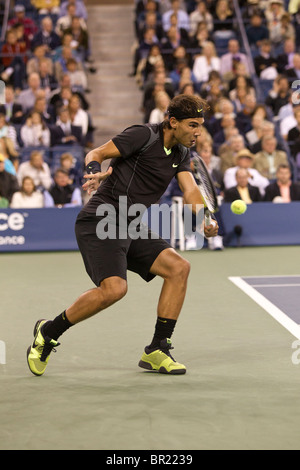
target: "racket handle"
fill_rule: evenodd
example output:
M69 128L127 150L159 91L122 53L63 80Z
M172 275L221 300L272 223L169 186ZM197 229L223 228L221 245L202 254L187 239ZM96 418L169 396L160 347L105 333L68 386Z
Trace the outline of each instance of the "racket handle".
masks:
M209 226L211 223L211 217L209 212L207 210L205 213L205 226Z

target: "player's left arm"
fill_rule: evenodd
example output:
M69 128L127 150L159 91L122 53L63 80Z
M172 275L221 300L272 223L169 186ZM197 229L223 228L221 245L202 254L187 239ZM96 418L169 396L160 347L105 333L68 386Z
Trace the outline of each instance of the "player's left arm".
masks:
M184 203L191 205L193 213L197 214L203 207L204 203L199 189L191 172L187 171L184 171L177 173L177 180L180 188L183 194ZM219 227L215 220L214 223L204 227L204 233L207 238L217 236Z
M112 167L109 167L106 172L101 171L101 165L104 161L108 159L121 157L121 155L114 143L111 140L99 147L88 152L85 158L85 163L88 173L84 177L86 180L82 187L85 190L90 194L98 188L100 184L100 182L107 178L112 172Z

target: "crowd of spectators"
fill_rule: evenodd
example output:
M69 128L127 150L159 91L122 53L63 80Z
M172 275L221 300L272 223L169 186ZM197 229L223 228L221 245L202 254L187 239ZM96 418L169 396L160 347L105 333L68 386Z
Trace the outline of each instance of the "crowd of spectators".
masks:
M84 0L26 0L12 2L4 38L0 46L0 77L5 83L5 95L0 106L0 203L2 207L25 208L54 207L65 207L82 204L81 186L84 169L84 156L86 151L93 147L93 128L92 117L89 111L88 89L88 75L97 71L92 65L91 47L87 24L88 16Z
M208 101L210 108L206 116L203 131L192 154L204 157L216 187L220 203L241 199L248 204L264 201L287 202L300 200L300 102L299 98L300 60L300 0L238 0L243 26L243 35L232 0L185 0L137 0L135 4L135 22L136 42L134 50L133 75L142 94L142 109L145 122L160 122L167 109L168 101L177 94L199 94ZM167 199L178 194L179 188L173 181L165 194Z
M177 94L199 94L208 101L210 107L206 115L203 131L191 153L203 156L215 183L220 202L242 199L248 204L264 201L285 202L300 200L300 102L299 98L300 60L300 0L238 0L247 42L246 46L232 0L134 0L134 27L135 41L132 51L132 76L142 97L141 106L144 122L159 123L164 119L170 100ZM41 202L34 193L43 191L43 205L63 205L57 195L64 195L67 204L81 204L81 197L73 194L74 186L80 187L83 168L83 152L93 145L93 129L88 100L88 73L96 71L91 66L91 48L87 25L87 13L84 1L80 0L26 1L16 3L9 20L5 40L1 46L1 78L6 82L6 104L0 106L0 196L15 206L16 200L26 204L35 200L38 208ZM14 191L5 192L12 175ZM167 193L178 190L172 181ZM12 199L16 187L22 195ZM4 178L2 173L9 173L10 177Z

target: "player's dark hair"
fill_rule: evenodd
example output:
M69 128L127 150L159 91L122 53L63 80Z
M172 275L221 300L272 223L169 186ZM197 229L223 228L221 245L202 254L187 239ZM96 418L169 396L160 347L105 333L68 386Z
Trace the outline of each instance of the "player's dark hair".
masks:
M209 107L207 102L203 99L198 96L194 95L188 95L180 94L173 98L170 103L167 112L167 117L165 121L165 126L170 128L169 119L174 116L178 121L185 119L204 117L204 113Z

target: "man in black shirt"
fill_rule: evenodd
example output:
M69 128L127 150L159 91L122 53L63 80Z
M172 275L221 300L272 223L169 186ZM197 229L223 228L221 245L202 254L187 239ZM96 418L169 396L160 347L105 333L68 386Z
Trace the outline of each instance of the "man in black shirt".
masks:
M140 224L140 237L132 237L129 228L134 220L135 210L142 205L145 209L158 202L175 175L183 194L185 203L192 205L194 213L203 207L203 201L190 169L190 158L188 149L195 145L196 137L200 136L206 102L195 96L179 95L171 101L168 111L168 117L159 125L131 126L105 144L87 154L86 158L87 176L83 188L89 192L97 191L79 214L76 223L76 233L78 245L82 255L86 270L96 287L83 294L67 309L52 321L38 320L35 329L35 338L32 346L28 348L28 362L30 370L37 375L43 374L53 347L57 346L57 339L71 326L90 317L121 299L127 292L127 270L134 271L148 282L157 275L162 277L164 281L157 309L157 318L153 340L146 348L139 363L140 367L169 374L184 374L187 368L174 360L170 353L171 345L170 339L183 304L190 266L164 239L154 235L151 231ZM212 224L204 229L205 237L217 236L218 224ZM112 159L111 167L105 172L101 172L101 164L108 159ZM106 225L113 236L107 238ZM125 200L126 212L121 206L121 201ZM124 225L128 231L124 233ZM113 214L118 216L115 220Z

